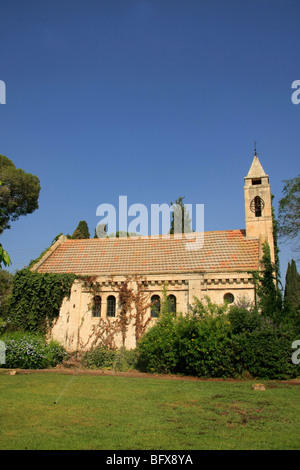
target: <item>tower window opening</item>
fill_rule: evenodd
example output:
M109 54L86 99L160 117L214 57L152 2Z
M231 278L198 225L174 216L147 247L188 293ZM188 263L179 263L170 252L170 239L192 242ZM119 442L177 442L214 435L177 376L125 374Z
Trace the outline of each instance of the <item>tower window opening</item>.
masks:
M255 217L261 217L262 213L262 209L261 198L258 196L256 196L254 200L255 208Z
M258 196L256 196L251 202L250 208L253 213L254 211L255 217L261 217L262 215L262 211L264 207L264 201Z
M260 185L261 183L261 178L253 178L252 181L252 185Z

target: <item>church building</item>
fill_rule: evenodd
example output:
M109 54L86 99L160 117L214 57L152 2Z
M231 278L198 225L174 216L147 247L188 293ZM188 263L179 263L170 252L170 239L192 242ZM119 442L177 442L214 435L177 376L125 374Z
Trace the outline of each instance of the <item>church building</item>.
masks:
M137 333L137 305L133 302L128 312L128 323L126 327L126 336L117 326L122 306L120 299L120 289L129 278L131 287L136 294L139 286L139 299L144 301L142 320L145 329L154 324L161 308L164 288L174 312L186 313L196 297L201 301L208 297L213 302L221 305L225 301L232 304L242 299L255 302L255 291L251 272L259 269L262 256L262 245L267 239L274 262L272 203L269 179L262 166L255 151L253 162L247 175L244 180L245 216L245 229L205 232L202 247L198 249L187 249L185 238L172 235L146 236L121 238L70 239L62 235L57 241L31 269L40 273L74 273L79 276L86 276L90 283L79 277L74 281L69 298L64 300L57 318L50 332L50 336L60 342L68 351L87 350L100 343L106 344L110 334L110 344L119 347L123 344L129 349L136 347ZM196 243L197 233L191 233L188 238L188 243Z

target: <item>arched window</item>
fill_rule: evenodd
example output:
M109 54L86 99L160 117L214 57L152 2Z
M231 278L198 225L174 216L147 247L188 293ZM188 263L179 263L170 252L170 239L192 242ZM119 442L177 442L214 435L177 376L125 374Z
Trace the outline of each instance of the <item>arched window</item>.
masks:
M160 297L157 295L153 295L151 298L151 317L158 317L160 313Z
M93 303L92 313L93 317L100 317L101 315L101 297L99 295L95 295L97 296L94 296Z
M176 299L175 295L171 294L168 297L168 306L170 313L174 313L175 315L176 311Z
M261 217L262 213L262 207L261 198L258 196L256 196L254 200L255 202L255 216L257 217Z
M233 294L231 293L226 293L224 296L224 301L230 304L234 302L234 298L235 299Z
M264 207L264 203L263 199L258 196L257 196L251 201L251 205L250 207L252 212L254 212L256 218L257 217L261 217L262 215L262 211Z
M116 300L114 296L113 295L109 295L107 299L107 317L115 317L116 309Z

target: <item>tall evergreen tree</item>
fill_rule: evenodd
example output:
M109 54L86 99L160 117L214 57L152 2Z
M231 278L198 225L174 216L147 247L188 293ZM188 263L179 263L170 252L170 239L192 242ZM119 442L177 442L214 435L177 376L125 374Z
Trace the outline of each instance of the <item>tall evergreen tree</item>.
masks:
M297 270L296 264L294 258L288 264L286 275L285 289L284 294L284 307L286 311L291 313L295 313L300 305L300 276Z
M184 206L183 200L184 196L178 198L174 203L170 203L174 208L172 215L170 234L183 233L192 233L191 221L189 213Z
M282 299L281 292L278 285L278 279L276 275L276 268L271 259L270 247L267 241L263 245L262 269L261 273L258 272L254 273L254 279L256 286L256 292L258 299L258 307L263 315L270 318L276 322L280 319L282 307Z
M89 239L90 237L90 235L87 223L86 221L80 221L71 238L74 239Z

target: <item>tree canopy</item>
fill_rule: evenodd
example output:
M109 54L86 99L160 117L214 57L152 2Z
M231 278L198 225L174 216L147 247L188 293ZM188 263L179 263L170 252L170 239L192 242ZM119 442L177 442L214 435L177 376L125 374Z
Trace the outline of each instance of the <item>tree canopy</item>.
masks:
M5 156L0 155L0 180L2 184L0 186L0 233L10 228L10 222L17 220L20 216L33 213L38 207L38 199L41 188L39 178L36 176L17 168L11 160Z
M279 235L282 237L296 242L297 246L300 244L300 174L298 176L292 179L288 180L284 180L283 197L279 202L279 214L278 218L279 226Z
M2 269L2 264L4 264L4 266L8 266L12 263L11 262L9 255L3 248L1 244L0 245L0 269Z

